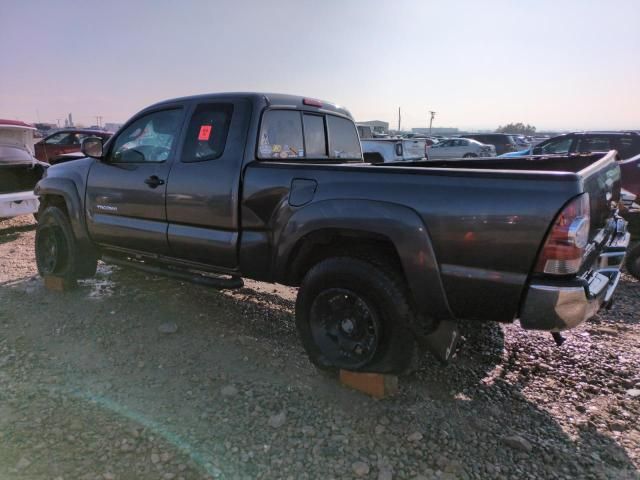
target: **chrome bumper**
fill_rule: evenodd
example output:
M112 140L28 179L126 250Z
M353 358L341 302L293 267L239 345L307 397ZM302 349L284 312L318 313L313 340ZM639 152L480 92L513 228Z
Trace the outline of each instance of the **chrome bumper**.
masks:
M526 329L557 331L573 328L592 317L603 307L610 305L621 275L620 270L623 264L630 238L630 233L622 232L612 240L600 255L592 273L582 280L582 285L563 285L559 282L539 283L534 283L529 286L519 319L522 327Z

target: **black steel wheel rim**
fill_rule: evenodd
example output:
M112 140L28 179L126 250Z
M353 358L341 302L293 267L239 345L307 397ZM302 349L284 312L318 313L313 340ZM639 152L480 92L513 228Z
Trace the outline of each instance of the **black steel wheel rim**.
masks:
M323 291L315 298L312 304L310 314L310 327L314 342L326 359L334 365L340 367L356 369L364 366L372 360L377 351L382 330L377 312L370 305L364 298L350 290L338 288L332 288Z
M37 250L38 260L43 274L52 274L59 273L64 266L67 256L66 242L64 240L64 236L58 227L48 227L42 229L38 237Z

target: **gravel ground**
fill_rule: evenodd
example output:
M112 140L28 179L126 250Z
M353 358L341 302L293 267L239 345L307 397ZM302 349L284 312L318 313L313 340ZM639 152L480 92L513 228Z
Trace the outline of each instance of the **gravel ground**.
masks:
M98 277L67 293L47 292L36 272L33 255L34 223L28 217L0 221L0 479L64 479L319 478L424 479L521 478L640 478L640 319L640 288L632 278L623 278L613 309L568 334L566 343L558 349L548 334L521 331L516 325L464 325L464 339L453 363L443 368L426 354L420 371L400 380L400 394L390 399L376 400L350 390L317 372L308 362L296 335L293 319L294 289L248 281L242 290L222 292L101 264Z

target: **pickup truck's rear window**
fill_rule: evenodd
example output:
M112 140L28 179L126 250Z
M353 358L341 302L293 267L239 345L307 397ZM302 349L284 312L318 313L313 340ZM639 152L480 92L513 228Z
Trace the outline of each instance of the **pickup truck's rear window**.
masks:
M279 159L298 158L304 157L304 148L301 115L299 111L276 110L272 110L266 112L263 118L260 136L259 151L259 158L275 158Z
M327 120L329 134L330 150L330 154L332 158L347 159L360 159L362 156L360 144L356 129L353 122L344 118L328 115Z
M224 151L230 123L233 111L233 104L202 104L197 107L191 118L185 139L182 157L182 162L196 162L212 160L220 157Z
M270 110L264 113L259 139L258 158L263 159L339 159L349 159L362 160L362 155L358 135L354 124L351 120L333 115L313 114L306 113L296 110Z

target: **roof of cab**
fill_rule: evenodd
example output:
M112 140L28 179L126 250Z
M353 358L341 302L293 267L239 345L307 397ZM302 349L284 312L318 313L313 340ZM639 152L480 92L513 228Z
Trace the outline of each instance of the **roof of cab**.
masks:
M214 93L204 94L175 98L162 101L148 107L151 108L174 103L188 101L207 101L217 99L245 97L250 99L255 102L261 102L269 106L285 106L309 110L321 110L333 112L353 118L350 112L345 108L331 102L317 99L313 97L274 93L246 92L226 92L222 93ZM307 105L303 103L305 99L319 101L323 104L320 108L312 105Z

